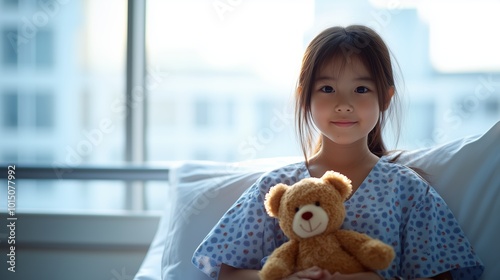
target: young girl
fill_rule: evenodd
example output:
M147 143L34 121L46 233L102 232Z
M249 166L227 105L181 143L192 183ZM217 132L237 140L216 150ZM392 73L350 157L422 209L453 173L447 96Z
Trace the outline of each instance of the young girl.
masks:
M274 249L287 241L276 220L267 215L263 202L266 194L273 185L282 182L290 185L305 177L320 177L328 170L335 170L352 179L353 193L345 203L347 215L342 227L365 233L393 246L397 256L387 270L347 275L331 275L325 270L315 267L289 275L288 279L410 279L420 278L443 279L479 279L483 266L454 217L443 200L432 187L412 170L396 163L390 159L382 138L382 130L391 104L395 103L397 96L389 51L380 36L367 27L357 26L333 27L325 30L311 41L304 56L296 93L296 121L305 161L289 165L265 174L239 198L207 236L194 254L193 263L213 279L259 279L258 272ZM313 149L314 130L319 132L319 141Z

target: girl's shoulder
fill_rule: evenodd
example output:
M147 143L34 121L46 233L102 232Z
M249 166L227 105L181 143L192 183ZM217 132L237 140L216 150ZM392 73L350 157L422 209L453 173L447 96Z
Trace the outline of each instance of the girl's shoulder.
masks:
M305 161L301 161L292 163L272 170L264 173L257 181L256 184L261 192L266 192L273 186L280 183L291 185L306 177L310 177L309 173L306 166Z
M425 174L422 170L415 168L410 167L399 163L392 160L392 158L384 155L374 169L374 171L380 173L380 176L387 177L394 179L406 180L415 181L421 182L427 185L429 184L425 178Z
M403 197L412 197L419 201L431 197L438 197L439 195L434 189L430 183L415 170L412 168L396 162L394 162L389 158L383 157L376 166L378 174L376 173L372 175L372 181L375 185L384 186L392 193Z

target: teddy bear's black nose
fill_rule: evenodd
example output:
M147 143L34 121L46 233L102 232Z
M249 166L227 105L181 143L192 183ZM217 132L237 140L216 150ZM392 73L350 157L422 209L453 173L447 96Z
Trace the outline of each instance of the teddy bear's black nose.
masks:
M302 218L307 221L308 220L312 218L313 216L313 214L312 213L308 211L309 212L305 212L302 214Z

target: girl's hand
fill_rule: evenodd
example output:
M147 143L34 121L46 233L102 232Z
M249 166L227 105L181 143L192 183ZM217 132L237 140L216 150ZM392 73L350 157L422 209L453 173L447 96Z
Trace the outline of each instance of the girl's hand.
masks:
M301 271L294 273L283 280L383 280L383 278L377 274L373 272L368 272L349 274L341 274L337 272L332 275L327 270L323 270L318 267L311 267L311 268Z
M333 280L382 280L384 279L379 275L374 272L366 272L350 274L341 274L337 272L326 279Z
M299 271L283 279L284 280L326 280L331 278L324 278L330 276L330 275L326 270L326 275L325 275L325 271L318 267L314 266L305 270Z

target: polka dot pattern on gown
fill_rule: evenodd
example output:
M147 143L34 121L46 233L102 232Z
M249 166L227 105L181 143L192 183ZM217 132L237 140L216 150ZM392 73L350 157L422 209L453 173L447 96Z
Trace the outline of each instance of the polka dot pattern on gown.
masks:
M393 163L382 157L349 200L345 202L346 216L342 228L365 233L390 245L395 249L396 257L388 269L378 272L385 278L400 276L409 279L420 277L430 277L446 271L451 271L454 279L479 279L484 268L447 205L434 189L409 168ZM310 177L304 161L286 166L263 175L256 183L246 190L215 226L196 250L192 260L194 265L213 279L217 279L221 263L239 268L252 269L260 269L273 250L288 240L280 229L277 219L268 216L264 207L264 198L269 189L278 183L292 184L303 178Z

